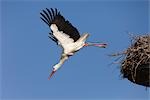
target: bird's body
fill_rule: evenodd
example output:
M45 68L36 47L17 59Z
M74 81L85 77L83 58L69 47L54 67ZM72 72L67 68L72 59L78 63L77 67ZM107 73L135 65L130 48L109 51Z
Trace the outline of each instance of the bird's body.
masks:
M57 10L56 8L55 10L51 8L51 12L50 10L46 8L46 12L45 10L43 10L43 13L39 13L43 16L40 18L50 27L51 31L51 33L49 33L49 38L54 41L63 48L63 50L60 61L55 65L53 66L53 70L51 74L50 75L49 80L50 78L61 66L69 57L70 56L71 56L76 52L78 51L85 46L93 46L104 47L107 45L102 43L100 44L87 43L86 40L87 39L89 35L88 33L84 34L81 37L77 29L73 26L72 25L69 21L66 21L62 15Z
M71 54L76 51L80 49L84 46L86 40L89 34L85 34L80 37L75 43L74 40L64 33L62 32L64 31L59 31L57 26L54 24L53 23L50 27L53 32L53 35L59 40L59 44L61 45L64 50L63 49L63 53L67 55Z

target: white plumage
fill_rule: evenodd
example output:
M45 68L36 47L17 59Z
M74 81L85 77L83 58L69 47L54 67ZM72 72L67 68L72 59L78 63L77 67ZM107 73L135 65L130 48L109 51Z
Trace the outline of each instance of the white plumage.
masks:
M41 19L50 27L51 31L51 33L49 33L49 38L54 41L63 48L63 50L60 61L55 65L53 67L52 73L50 75L49 80L51 77L61 66L69 57L69 56L73 56L72 55L83 47L86 46L94 46L101 47L105 48L106 46L106 44L102 43L87 43L86 40L88 38L89 34L83 34L81 37L77 29L74 27L72 25L69 21L66 21L64 17L60 14L61 13L56 10L58 9L52 9L52 7L50 12L50 10L46 8L46 12L44 9L42 14L41 12L40 14L42 15Z

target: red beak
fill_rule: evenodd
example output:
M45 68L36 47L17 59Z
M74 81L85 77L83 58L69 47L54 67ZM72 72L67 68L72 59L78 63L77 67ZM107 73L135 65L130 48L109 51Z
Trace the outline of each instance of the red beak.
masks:
M54 74L56 71L53 70L49 76L48 79L49 81L50 79Z

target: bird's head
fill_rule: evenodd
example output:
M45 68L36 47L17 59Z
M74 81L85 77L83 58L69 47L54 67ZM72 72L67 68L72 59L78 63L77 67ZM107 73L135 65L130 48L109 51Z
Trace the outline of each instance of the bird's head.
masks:
M57 65L53 66L53 70L52 71L48 78L49 81L50 79L59 68L60 67L59 64L55 64Z
M60 69L61 66L65 61L66 60L68 59L68 56L64 55L63 54L59 63L53 66L53 69L51 73L48 78L49 80L51 78L58 69Z

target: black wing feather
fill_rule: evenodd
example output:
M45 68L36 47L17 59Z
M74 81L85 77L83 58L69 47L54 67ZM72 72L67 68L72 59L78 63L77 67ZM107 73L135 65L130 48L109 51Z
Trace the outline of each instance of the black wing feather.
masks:
M40 13L42 16L43 17L39 17L49 26L50 26L50 23L49 23L47 18L46 18L44 14Z
M50 15L51 21L53 18L53 17L49 9L47 7L46 9Z
M56 16L58 12L56 8L55 9L55 14Z
M75 41L77 41L80 37L80 35L77 29L67 20L65 20L65 19L56 8L54 9L50 8L52 9L50 11L47 7L46 10L43 10L43 13L39 13L42 15L41 19L50 27L51 24L56 24L57 28L58 26L59 31L62 31L66 34L70 36L70 38L71 38ZM58 42L58 40L52 35L54 34L49 34L51 39L56 42Z
M48 33L50 34L48 37L53 41L57 43L58 46L58 43L56 39L54 39L56 38L51 35L52 33Z
M51 20L50 17L44 9L43 11L47 18L48 22L52 21Z
M55 17L56 16L54 10L51 8L50 7L52 14L52 16Z

